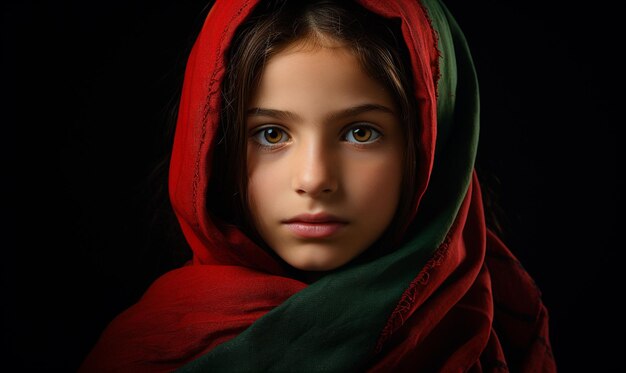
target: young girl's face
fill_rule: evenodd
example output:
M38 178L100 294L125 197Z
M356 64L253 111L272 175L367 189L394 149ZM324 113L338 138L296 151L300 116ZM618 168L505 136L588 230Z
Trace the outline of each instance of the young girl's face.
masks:
M253 95L246 122L249 137L247 149L249 201L251 214L256 228L267 244L284 260L295 268L310 271L325 271L334 269L352 260L375 242L389 225L397 208L401 188L403 149L402 132L393 99L381 84L366 74L354 55L346 48L336 45L328 47L287 48L270 59L262 73L260 84Z

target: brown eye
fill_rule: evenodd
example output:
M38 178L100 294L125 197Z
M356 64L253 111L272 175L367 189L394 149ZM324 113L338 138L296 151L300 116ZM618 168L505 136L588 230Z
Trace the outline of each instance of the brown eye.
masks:
M356 128L352 130L352 134L354 139L359 142L364 142L368 141L371 137L372 136L372 132L370 129L366 128Z
M264 137L266 141L272 144L276 144L280 142L283 137L283 132L280 130L276 128L269 128L264 130L263 131Z
M363 125L357 126L349 130L345 137L348 142L357 143L372 143L381 136L380 132L369 126Z
M274 147L282 145L290 140L288 133L284 130L278 127L266 127L260 129L254 133L250 138L261 146L268 147Z

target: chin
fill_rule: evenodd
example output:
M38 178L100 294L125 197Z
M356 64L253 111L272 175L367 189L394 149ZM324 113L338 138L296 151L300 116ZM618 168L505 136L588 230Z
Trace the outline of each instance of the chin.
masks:
M296 264L289 263L291 266L299 270L309 272L325 272L330 271L337 268L341 266L341 265L322 264L312 263L294 263Z
M342 266L349 262L351 258L345 258L331 257L324 255L320 255L315 255L299 255L283 259L294 268L304 271L317 272L324 272L333 270Z

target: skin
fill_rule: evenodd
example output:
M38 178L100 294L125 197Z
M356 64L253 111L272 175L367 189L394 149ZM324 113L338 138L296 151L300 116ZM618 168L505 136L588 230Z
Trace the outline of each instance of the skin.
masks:
M402 133L393 98L378 82L366 74L356 58L348 49L335 44L305 48L293 45L274 55L267 63L249 107L246 124L249 135L247 152L249 205L254 224L262 238L282 259L295 268L307 271L328 271L344 265L363 252L381 236L392 220L398 205L402 179ZM294 233L284 221L298 215L326 213L339 217L344 223L330 235L322 237L302 237Z

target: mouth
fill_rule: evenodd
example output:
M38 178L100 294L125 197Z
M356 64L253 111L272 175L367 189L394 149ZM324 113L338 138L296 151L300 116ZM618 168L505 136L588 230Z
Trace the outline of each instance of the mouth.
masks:
M316 214L302 214L280 222L293 234L301 238L325 238L333 236L341 230L348 224L347 220L325 213L320 213Z

